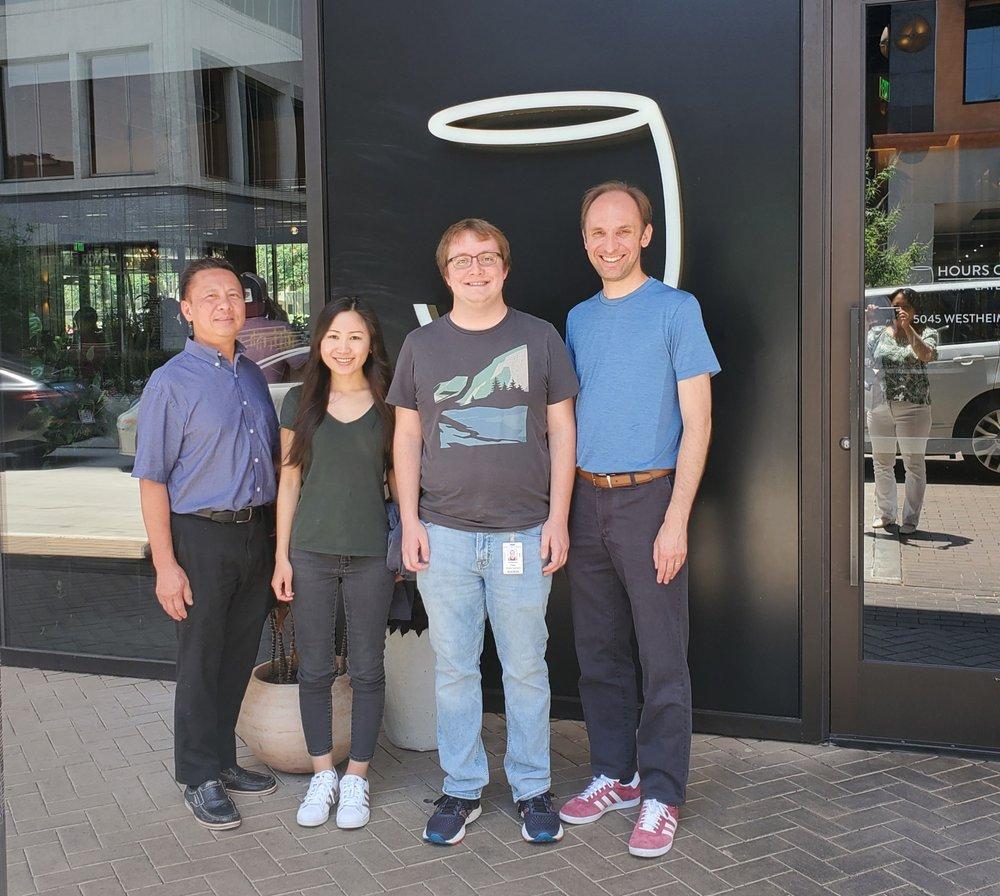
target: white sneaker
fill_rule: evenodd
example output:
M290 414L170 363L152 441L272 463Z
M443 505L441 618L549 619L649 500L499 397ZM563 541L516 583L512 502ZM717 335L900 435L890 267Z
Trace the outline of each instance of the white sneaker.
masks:
M367 824L370 818L369 781L357 775L349 774L343 777L341 784L340 799L336 815L336 823L338 828L345 829L355 829L363 827Z
M872 520L872 528L877 529L890 528L895 526L896 524L895 520L885 518L877 516Z
M328 770L314 774L310 782L308 790L298 810L296 819L298 824L305 827L314 827L324 824L328 819L332 805L337 801L338 791L338 777L335 770Z

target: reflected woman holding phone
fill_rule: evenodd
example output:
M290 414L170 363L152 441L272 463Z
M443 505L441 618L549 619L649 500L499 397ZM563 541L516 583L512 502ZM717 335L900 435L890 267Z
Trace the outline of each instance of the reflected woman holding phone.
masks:
M938 332L919 321L921 297L914 289L902 288L892 294L890 309L868 305L866 317L869 327L866 344L868 359L876 374L867 424L872 446L876 510L872 528L885 528L897 525L897 491L894 467L898 442L905 469L905 493L903 511L899 532L904 535L913 533L918 527L926 485L925 451L931 425L930 383L925 365L937 359Z

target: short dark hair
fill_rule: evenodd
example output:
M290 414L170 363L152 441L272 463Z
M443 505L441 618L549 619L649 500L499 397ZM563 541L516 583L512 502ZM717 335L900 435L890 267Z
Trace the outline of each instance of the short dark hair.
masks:
M585 230L585 222L587 214L595 200L606 193L617 192L624 192L637 204L643 229L652 223L652 205L646 193L639 188L620 180L610 180L594 186L587 190L582 199L580 220L581 230Z
M899 287L889 296L890 304L898 296L902 296L904 300L913 310L915 318L912 325L918 334L922 334L925 327L926 316L930 310L930 297L909 287Z
M455 223L445 230L439 242L436 252L436 261L442 278L446 279L448 252L452 242L466 232L472 233L481 240L494 239L498 246L500 256L505 268L509 271L510 267L510 247L508 239L499 228L487 221L477 218L466 218Z
M900 287L893 292L890 296L890 304L897 296L901 295L908 304L917 312L923 311L924 300L917 291L908 287Z
M224 270L233 274L242 285L241 277L233 265L226 259L219 257L202 257L189 262L179 276L179 300L185 299L192 280L197 273L208 270Z

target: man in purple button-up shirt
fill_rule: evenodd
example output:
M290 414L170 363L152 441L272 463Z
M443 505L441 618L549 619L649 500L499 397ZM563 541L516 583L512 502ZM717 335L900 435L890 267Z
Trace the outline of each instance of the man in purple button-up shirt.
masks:
M200 823L215 830L237 827L241 818L228 793L270 793L277 787L273 776L241 769L236 763L235 726L271 600L270 578L273 555L265 512L276 496L275 462L278 451L278 422L263 373L244 353L236 337L245 320L243 287L235 270L225 260L210 258L193 261L180 276L181 310L194 332L182 351L154 373L145 388L140 405L134 477L139 478L142 510L156 574L156 595L165 612L177 622L178 647L174 737L176 779L186 785L184 801Z

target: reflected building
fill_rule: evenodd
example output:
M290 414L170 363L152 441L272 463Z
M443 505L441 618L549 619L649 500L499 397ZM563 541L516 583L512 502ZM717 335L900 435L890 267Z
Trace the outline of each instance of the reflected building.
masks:
M0 4L0 368L3 378L0 443L3 465L5 647L169 661L174 652L172 627L156 605L134 481L129 477L137 402L150 373L183 347L188 325L178 316L178 275L191 258L222 254L270 295L266 305L252 295L256 329L281 335L276 352L300 341L309 319L301 0L111 0L16 0ZM292 367L284 359L274 378Z
M917 282L1000 278L1000 148L996 104L1000 97L1000 4L960 0L874 5L868 12L869 34L883 33L887 40L868 45L869 144L877 169L894 164L896 173L889 183L887 205L901 210L892 235L901 248L918 241L929 246L923 263L915 272Z
M92 306L117 361L103 372L124 395L134 391L154 367L180 347L186 331L177 320L176 277L190 257L222 253L242 270L260 273L294 321L308 316L302 80L301 14L298 2L245 3L234 0L125 0L96 4L23 0L5 5L5 49L2 62L3 167L0 197L5 240L14 241L38 279L22 283L17 295L4 295L3 348L8 355L24 348L35 316L36 340L55 345L72 334L74 316L81 307Z

